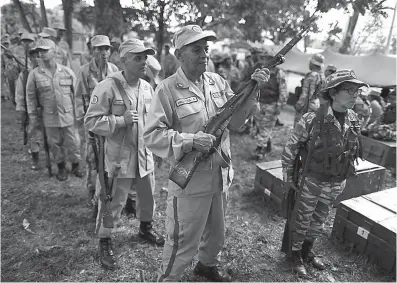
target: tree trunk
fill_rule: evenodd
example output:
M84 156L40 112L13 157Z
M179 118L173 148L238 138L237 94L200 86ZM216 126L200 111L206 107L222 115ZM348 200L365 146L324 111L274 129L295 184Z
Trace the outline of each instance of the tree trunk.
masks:
M70 50L72 50L73 40L73 30L72 26L73 6L73 1L69 0L62 0L62 4L64 12L64 23L66 31L66 40L70 48Z
M40 0L40 7L41 15L40 28L42 31L43 27L48 27L48 21L46 11L44 0Z
M110 37L119 36L123 31L123 13L121 5L119 0L94 0L95 8L95 34L99 34L106 35Z
M21 2L18 0L13 0L13 1L19 12L22 24L25 30L26 29L29 33L33 33L32 32L31 28L26 17L26 15L22 6Z
M353 14L350 18L349 21L348 26L345 37L343 41L343 43L339 50L340 53L345 54L349 54L351 46L351 42L353 35L359 16L359 10L353 5L354 10Z
M164 18L165 7L166 5L164 1L161 1L160 7L160 11L158 21L158 30L156 34L157 48L157 58L161 63L162 46L163 48L164 40L164 31L165 27Z

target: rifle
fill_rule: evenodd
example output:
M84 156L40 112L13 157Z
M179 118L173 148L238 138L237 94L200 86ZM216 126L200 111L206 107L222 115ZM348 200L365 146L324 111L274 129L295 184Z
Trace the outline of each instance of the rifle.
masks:
M11 50L4 46L5 45L0 44L1 48L2 48L6 51L6 55L12 58L20 65L24 68L27 68L27 63L24 64L20 59L15 56Z
M23 144L27 146L28 138L27 128L29 121L27 106L27 97L26 90L27 80L29 72L27 68L28 64L28 53L25 49L25 66L23 73L23 81L22 79L23 86L23 90L25 106L24 105L26 115L24 121L22 121L23 133Z
M315 143L320 131L314 131L313 135L308 146L308 152L306 157L304 161L302 156L298 154L294 162L293 182L296 188L291 188L286 194L286 211L287 219L283 235L281 251L286 253L287 257L291 255L292 247L292 234L297 215L297 213L302 193L303 184L307 173L308 167ZM316 125L316 123L322 125L324 118L324 106L318 110L313 126L314 128ZM299 183L299 173L302 163L304 164L302 175Z
M39 111L38 119L42 120L41 121L41 126L43 134L43 140L44 148L46 155L46 166L48 171L49 177L51 177L53 176L52 172L51 161L49 150L48 137L47 139L46 129L44 123L43 118L41 114L41 107L39 98L37 93L36 92L36 97L38 105Z
M226 128L232 128L230 123L233 118L236 119L236 113L242 109L238 109L247 102L251 97L257 93L257 82L253 80L250 80L244 84L237 94L227 101L218 114L209 120L204 126L203 132L216 136L216 139L213 149L207 154L202 153L194 149L188 153L184 154L172 167L169 174L169 179L176 183L180 188L185 189L200 162L209 158L216 150L220 145L222 134ZM275 56L268 60L263 65L263 67L268 68L279 65L285 62L284 56L300 41L309 29L311 24L314 20L314 16L312 16L309 25L304 28L283 47ZM247 115L248 109L245 110L247 111L239 112Z

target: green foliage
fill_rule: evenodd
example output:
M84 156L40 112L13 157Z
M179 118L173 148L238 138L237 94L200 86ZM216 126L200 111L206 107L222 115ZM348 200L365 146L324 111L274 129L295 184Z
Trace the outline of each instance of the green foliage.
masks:
M19 28L23 28L20 18L19 10L16 5L12 2L1 6L1 15L2 13L1 22L1 29L2 33L6 33L13 34L17 32ZM29 24L32 29L32 31L37 32L40 30L40 11L38 7L33 3L29 3L21 2L22 6L24 10Z

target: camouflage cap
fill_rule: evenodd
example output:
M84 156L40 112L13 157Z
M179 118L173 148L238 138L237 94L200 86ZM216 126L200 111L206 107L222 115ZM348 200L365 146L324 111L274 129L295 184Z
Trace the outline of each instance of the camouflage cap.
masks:
M106 46L111 47L111 45L108 37L104 35L95 35L95 36L91 38L91 46L94 47Z
M64 24L61 22L57 22L53 24L52 27L54 29L64 30L64 31L66 30Z
M123 42L122 42L119 48L119 51L120 57L124 57L127 53L138 53L145 52L149 55L153 55L155 54L155 50L151 48L145 47L144 43L141 40L137 39L129 39Z
M34 42L35 40L34 34L28 33L29 32L24 32L21 37L21 40L32 41Z
M38 34L39 36L43 38L47 38L51 36L54 37L58 36L57 35L57 33L55 29L47 27L44 27L41 33Z
M325 85L323 89L322 88L322 92L326 91L332 88L334 88L344 82L350 82L356 84L360 86L364 86L368 87L368 84L365 83L357 79L357 77L354 71L349 69L341 69L343 70L339 70L332 74L328 76L325 80Z
M310 59L310 63L317 66L322 67L323 67L324 63L324 56L320 54L314 54Z
M212 31L203 31L200 26L196 25L187 25L178 30L175 34L173 40L173 42L175 49L181 49L182 47L205 38L208 41L213 41L217 39L216 34Z

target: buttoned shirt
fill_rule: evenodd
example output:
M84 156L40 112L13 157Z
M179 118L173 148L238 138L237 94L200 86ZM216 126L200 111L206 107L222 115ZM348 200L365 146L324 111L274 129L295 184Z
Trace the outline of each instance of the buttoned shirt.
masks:
M98 135L106 137L105 148L105 167L111 176L115 166L119 157L121 166L119 178L135 178L138 173L141 178L151 173L154 169L154 164L152 152L146 147L143 141L143 132L148 110L152 100L152 95L154 91L148 82L139 78L137 93L134 94L134 89L128 85L123 75L122 70L111 74L99 84L93 91L88 109L84 119L86 129ZM123 115L127 109L133 110L137 110L139 118L138 123L130 124L126 124ZM112 77L119 79L128 97L129 105L126 105L122 96Z
M74 86L76 79L75 75L71 69L57 63L54 75L48 70L40 66L29 73L27 84L27 105L29 116L32 118L37 118L41 111L45 127L65 127L73 125L75 121L75 115L73 102L74 100Z

